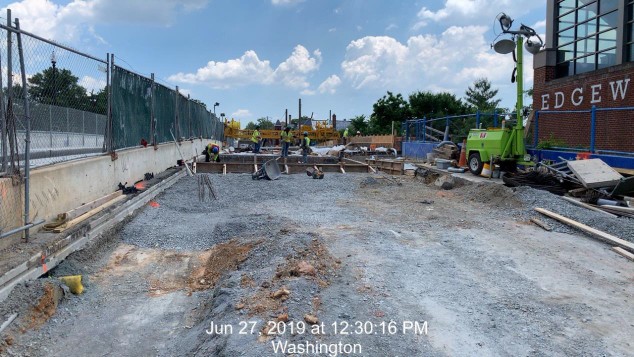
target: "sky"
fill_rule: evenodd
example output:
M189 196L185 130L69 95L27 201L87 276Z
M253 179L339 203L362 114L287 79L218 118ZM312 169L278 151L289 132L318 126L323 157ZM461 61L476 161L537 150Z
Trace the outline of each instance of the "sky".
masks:
M517 86L510 81L514 65L512 55L495 54L491 46L501 32L495 17L504 12L515 20L512 29L517 29L522 22L545 36L546 1L536 0L174 0L34 0L8 1L0 0L0 17L6 22L6 9L11 8L13 18L19 18L22 29L105 60L107 52L115 54L115 63L126 69L149 77L152 72L159 82L204 102L211 111L217 101L216 114L239 120L244 124L262 117L283 121L286 108L295 119L298 114L298 100L302 100L302 114L319 120L328 119L331 111L339 120L372 114L372 105L389 91L407 96L418 91L449 92L463 99L468 88L479 78L487 78L498 91L501 107L515 107ZM532 56L524 50L524 88L532 88Z

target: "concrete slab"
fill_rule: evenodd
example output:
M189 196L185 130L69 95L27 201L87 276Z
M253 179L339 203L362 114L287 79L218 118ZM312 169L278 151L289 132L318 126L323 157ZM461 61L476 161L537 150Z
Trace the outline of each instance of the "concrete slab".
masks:
M588 160L582 160L568 161L567 165L570 169L582 183L587 188L607 187L614 186L622 179L622 175L613 169L600 159L590 159Z

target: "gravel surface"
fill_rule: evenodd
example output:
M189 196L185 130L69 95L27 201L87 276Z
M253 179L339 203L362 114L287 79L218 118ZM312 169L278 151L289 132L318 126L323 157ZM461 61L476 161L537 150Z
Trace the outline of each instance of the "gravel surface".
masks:
M12 331L12 344L2 346L9 356L257 356L274 355L276 343L360 346L362 356L430 356L521 355L530 356L627 355L632 349L634 311L627 304L634 296L632 263L610 251L610 246L541 216L556 229L549 233L527 222L537 205L610 232L631 232L631 220L622 218L611 221L545 192L487 184L466 185L452 190L441 190L427 179L363 174L327 174L323 180L314 180L304 175L284 175L277 181L253 181L249 175L210 175L220 199L202 202L198 198L198 180L186 177L155 199L158 207L146 206L140 213L83 252L74 253L54 273L82 273L89 279L86 294L61 301L56 313L43 326L20 333ZM319 319L318 331L273 333L268 322L287 321L285 325L305 323L307 313ZM428 323L428 332L417 334L403 328L406 322ZM397 332L385 333L379 324L394 321ZM225 329L208 335L212 323ZM252 322L257 328L239 333Z

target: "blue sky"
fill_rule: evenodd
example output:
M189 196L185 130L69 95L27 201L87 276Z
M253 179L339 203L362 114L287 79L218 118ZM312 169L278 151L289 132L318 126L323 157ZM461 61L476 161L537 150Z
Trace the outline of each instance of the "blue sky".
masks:
M450 92L462 99L466 90L476 79L484 77L492 82L503 107L513 107L515 103L515 85L510 82L513 65L512 56L496 54L490 47L500 29L494 18L502 12L527 25L542 35L545 30L546 2L518 0L447 0L443 1L385 0L79 0L71 1L25 0L21 1L0 1L0 16L5 17L7 6L19 20L23 29L101 58L112 52L118 65L144 75L154 74L160 82L171 87L178 85L184 92L206 103L210 109L219 101L216 111L245 123L263 117L282 120L285 108L296 118L298 110L298 99L302 97L302 114L326 120L330 110L341 119L372 113L372 105L388 91L407 95L417 91ZM532 57L525 51L525 88L532 87Z

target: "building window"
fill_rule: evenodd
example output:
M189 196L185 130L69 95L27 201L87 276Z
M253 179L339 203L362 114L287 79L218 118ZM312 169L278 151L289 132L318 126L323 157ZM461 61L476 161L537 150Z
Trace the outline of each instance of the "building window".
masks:
M616 65L617 45L617 31L620 21L618 9L619 0L562 0L557 3L556 40L557 57L556 76L559 78L587 72ZM634 59L634 0L627 0L627 18L626 51L628 60Z
M624 35L625 41L625 55L626 61L630 62L634 61L634 0L628 0L626 6L626 30Z

